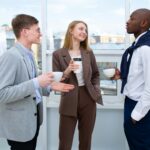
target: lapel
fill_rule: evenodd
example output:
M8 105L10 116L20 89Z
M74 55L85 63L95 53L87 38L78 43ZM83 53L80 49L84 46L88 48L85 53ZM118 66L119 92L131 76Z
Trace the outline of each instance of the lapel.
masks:
M68 67L69 64L71 59L71 58L69 54L68 49L64 49L66 48L62 49L62 56L64 60L64 61Z
M31 65L28 57L22 46L20 44L16 43L15 46L16 47L18 51L21 55L22 56L26 66L30 80L32 77L32 66Z
M37 77L38 75L38 71L36 63L34 56L33 55L33 60L35 72L35 76Z
M84 79L86 80L90 72L89 73L90 69L90 61L91 63L89 52L87 50L81 49L81 55L82 59L83 71Z

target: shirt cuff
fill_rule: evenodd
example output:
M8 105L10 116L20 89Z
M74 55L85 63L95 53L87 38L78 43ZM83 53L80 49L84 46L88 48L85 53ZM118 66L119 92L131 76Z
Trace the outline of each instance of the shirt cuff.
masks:
M39 83L37 79L38 78L34 78L32 79L34 84L35 89L39 89L40 87Z
M136 111L134 109L131 114L131 116L134 120L138 121L142 119L144 116Z
M51 86L48 86L47 89L48 93L50 93L52 91Z

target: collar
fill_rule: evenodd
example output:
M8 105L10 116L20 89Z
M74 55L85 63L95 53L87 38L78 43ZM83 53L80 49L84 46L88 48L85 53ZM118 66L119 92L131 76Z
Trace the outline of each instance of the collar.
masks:
M148 31L141 33L135 40L135 44L134 45L137 43L141 36L142 36L148 32Z
M24 51L27 55L33 55L33 54L32 50L25 47L22 43L18 42L17 43Z

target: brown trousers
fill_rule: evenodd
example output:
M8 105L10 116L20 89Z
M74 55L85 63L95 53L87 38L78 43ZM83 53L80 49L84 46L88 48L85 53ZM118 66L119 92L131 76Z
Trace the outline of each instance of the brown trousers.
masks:
M64 115L60 115L59 135L59 150L71 150L73 139L75 128L78 121L79 139L79 150L91 150L91 146L92 134L94 128L96 115L96 103L92 100L85 87L83 86L81 87L79 87L78 104L77 117L68 116Z

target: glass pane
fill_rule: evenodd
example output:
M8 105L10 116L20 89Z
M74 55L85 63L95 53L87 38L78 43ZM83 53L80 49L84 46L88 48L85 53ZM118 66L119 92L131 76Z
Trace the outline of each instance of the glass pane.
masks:
M140 1L140 0L137 2L137 0L129 0L131 1L130 4L131 2L130 6L131 4L130 9L131 7L130 12L132 12L137 9L141 8L145 8L150 9L150 0L144 0Z
M111 78L105 75L103 71L105 69L112 68L110 69L115 68L117 68L117 62L97 62L98 67L100 72L100 80L101 94L103 95L107 95L116 96L117 94L117 81L115 80L111 80Z
M37 18L41 24L40 16L41 14L40 10L41 10L40 0L12 0L3 0L5 1L1 1L0 10L0 14L4 14L5 15L1 15L0 20L0 55L5 51L13 46L16 40L12 30L11 23L12 17L13 19L15 15L20 14L28 14L33 16ZM35 57L37 64L39 64L39 68L41 69L41 50L40 45L33 45L33 47L32 47Z
M48 6L47 4L48 10L48 33L49 49L54 50L52 49L57 49L61 47L63 42L65 33L70 22L74 20L81 20L85 21L88 25L89 29L89 35L90 37L89 42L91 47L95 50L119 50L124 49L125 33L125 7L124 0L117 1L115 0L107 1L109 0L91 0L93 1L87 0L78 0L74 1L68 0L48 0Z
M117 81L115 80L111 80L111 78L107 77L104 73L103 71L104 69L117 68L117 62L97 62L98 68L99 68L100 76L100 80L101 94L104 95L116 96L117 94ZM54 92L55 95L61 95L61 93L59 92Z

